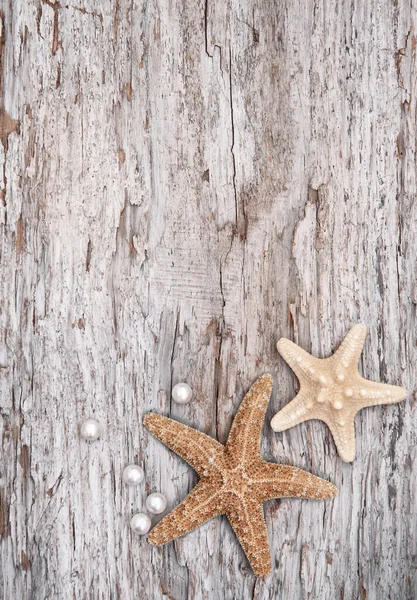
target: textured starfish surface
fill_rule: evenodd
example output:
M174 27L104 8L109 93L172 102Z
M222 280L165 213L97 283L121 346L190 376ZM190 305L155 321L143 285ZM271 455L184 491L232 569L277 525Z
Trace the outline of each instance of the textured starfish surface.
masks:
M144 417L144 424L156 437L179 455L195 469L200 477L200 481L187 497L152 530L148 538L153 545L161 545L187 533L213 517L225 514L232 526L256 575L265 577L272 568L267 533L262 504L266 500L279 497L293 497L317 499L326 499L334 497L338 491L333 484L297 468L263 461L260 452L260 438L266 410L272 387L272 377L267 374L258 379L244 398L234 420L225 446L203 433L160 415L149 413Z
M333 436L340 457L347 463L355 459L355 436L354 419L357 412L365 407L381 404L390 404L399 402L405 398L406 390L401 387L369 381L361 377L357 367L366 337L366 326L357 323L350 331L334 355L325 359L319 359L312 356L288 339L282 338L277 345L279 352L294 371L300 383L300 390L295 398L273 417L271 425L274 430L279 432L310 419L320 419L327 424Z

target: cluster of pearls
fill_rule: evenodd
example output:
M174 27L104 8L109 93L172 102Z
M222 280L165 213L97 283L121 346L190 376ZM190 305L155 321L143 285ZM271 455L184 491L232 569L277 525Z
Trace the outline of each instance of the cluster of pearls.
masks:
M130 526L133 532L139 535L146 535L149 531L152 525L150 517L145 512L140 512L133 516L130 522ZM139 465L132 464L125 467L122 477L124 482L129 486L138 486L144 479L144 471ZM167 504L166 497L159 493L152 493L147 498L145 504L147 511L152 514L156 515L165 511Z
M133 464L129 464L123 471L122 477L125 484L129 486L138 486L144 479L144 471L140 466ZM81 437L87 441L95 441L101 436L101 426L95 419L89 418L82 423L80 430ZM141 535L146 535L152 526L151 519L148 514L141 512L134 515L130 522L131 530L135 533ZM147 511L153 515L157 515L162 513L166 510L167 502L165 496L159 493L152 493L147 498L145 504ZM172 391L172 399L179 404L186 404L191 400L193 393L192 388L186 383L182 382L175 385Z
M150 529L152 524L150 516L143 512L139 512L132 517L130 523L131 530L138 535L146 535ZM125 484L132 487L140 484L144 479L144 471L140 466L133 464L129 464L123 471L122 478ZM147 497L145 505L148 512L155 515L159 514L165 511L167 504L166 497L158 493L153 493Z

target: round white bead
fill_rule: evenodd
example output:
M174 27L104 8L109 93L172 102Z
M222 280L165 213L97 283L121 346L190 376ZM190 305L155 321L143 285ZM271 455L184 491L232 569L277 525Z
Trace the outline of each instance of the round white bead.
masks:
M123 472L123 480L127 485L131 486L135 486L139 484L143 481L144 477L144 471L140 466L132 464L126 467Z
M172 391L172 399L179 404L183 404L187 403L191 400L193 392L190 386L186 383L181 382L175 385Z
M83 438L88 441L93 441L97 440L100 436L101 432L101 426L96 420L89 418L83 422L80 429L80 433Z
M133 532L142 535L144 535L148 533L151 527L151 519L147 514L143 513L138 513L131 518L130 526Z
M146 509L152 514L158 514L162 513L166 509L167 503L166 498L162 494L156 493L152 493L147 497L146 502Z

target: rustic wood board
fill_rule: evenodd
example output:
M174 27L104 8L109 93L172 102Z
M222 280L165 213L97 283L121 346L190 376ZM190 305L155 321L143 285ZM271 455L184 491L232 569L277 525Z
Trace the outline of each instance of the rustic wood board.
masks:
M371 1L175 0L2 0L1 4L0 333L0 518L1 552L0 587L4 599L142 599L198 600L285 599L401 600L417 598L416 306L417 302L416 106L416 10L412 2ZM176 543L157 549L130 533L129 518L143 506L147 491L161 491L173 508L197 481L191 469L143 430L142 417L148 409L167 414L224 441L241 398L253 380L267 370L274 375L274 389L264 431L263 452L266 459L296 465L335 482L341 492L331 503L279 499L264 505L275 569L265 581L255 579L227 521L217 518ZM311 421L282 434L273 434L268 419L294 396L298 383L276 350L277 339L286 335L320 357L332 353L352 324L361 321L370 328L360 368L365 377L406 386L410 393L402 405L363 410L357 418L357 459L352 465L341 463L326 426ZM128 490L120 480L123 467L137 461L146 468L146 486ZM79 439L79 424L93 415L105 426L101 439L91 445ZM184 379L192 385L196 397L187 407L170 404L171 385Z

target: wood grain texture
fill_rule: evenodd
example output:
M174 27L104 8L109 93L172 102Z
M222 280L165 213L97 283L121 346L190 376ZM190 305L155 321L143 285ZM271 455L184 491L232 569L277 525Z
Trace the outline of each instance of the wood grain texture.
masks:
M416 9L412 2L375 1L171 0L1 0L0 121L0 442L0 588L4 599L268 600L273 599L414 600L417 596L417 490L416 379L417 340L416 67ZM244 393L259 374L270 370L275 381L268 419L296 394L296 379L276 351L277 339L287 336L317 356L330 355L353 324L361 320L370 328L360 369L365 377L405 386L410 392L404 404L364 409L357 418L357 457L353 465L341 463L326 426L314 420L277 435L265 424L263 458L300 467L335 482L340 495L328 504L288 499L265 504L274 571L266 580L255 580L226 520L216 519L167 547L155 548L129 532L129 520L152 490L166 494L170 510L183 499L197 480L192 470L148 434L142 424L143 413L154 409L224 441ZM146 467L146 485L130 490L121 481L122 469L132 461ZM93 415L105 426L101 440L88 444L79 439L79 423ZM187 406L170 404L171 387L184 379L194 388L194 400Z

